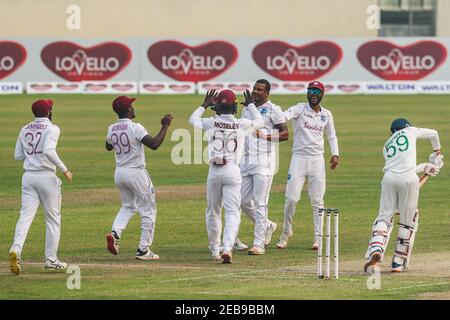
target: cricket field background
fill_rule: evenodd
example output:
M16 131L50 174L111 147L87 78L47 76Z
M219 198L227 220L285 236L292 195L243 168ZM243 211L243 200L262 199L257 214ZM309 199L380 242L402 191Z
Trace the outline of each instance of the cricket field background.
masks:
M316 252L310 249L312 242L312 217L310 204L305 188L294 219L294 234L285 250L275 249L283 220L284 190L293 138L291 123L289 141L280 144L280 169L274 179L269 206L269 217L279 225L265 256L250 256L243 252L234 252L232 265L221 265L210 260L204 219L207 165L174 165L171 160L171 151L180 141L170 141L174 129L183 128L194 132L187 122L190 114L203 100L203 96L138 96L134 104L138 121L155 135L160 127L160 118L167 112L175 116L165 142L158 151L146 150L147 167L157 191L157 220L153 251L161 256L160 261L137 261L134 257L140 233L138 214L134 217L122 236L119 256L113 256L107 251L105 237L120 206L120 198L113 179L115 157L103 147L107 128L117 118L110 108L114 95L56 95L51 97L54 101L53 122L60 126L61 134L57 152L75 176L72 184L67 183L62 175L58 173L63 181L62 224L59 258L80 270L80 289L68 289L71 273L45 272L43 263L45 232L43 212L40 208L32 225L22 253L22 273L17 277L9 271L8 255L20 209L22 162L14 161L14 147L20 128L33 119L30 106L38 95L1 96L0 139L0 299L199 299L450 299L450 177L447 163L436 178L431 178L421 191L419 202L420 218L410 269L404 274L393 274L389 272L398 227L395 226L377 284L363 273L364 257L373 222L378 210L383 161L382 148L388 136L391 120L405 116L414 126L438 129L446 162L450 160L450 95L376 96L325 96L322 104L333 112L340 148L340 164L335 172L327 171L326 206L340 208L340 279L325 281L316 278ZM248 218L243 214L239 237L244 243L251 244L253 227ZM285 109L307 98L300 96L271 96L271 100ZM418 163L428 161L432 144L421 139L418 144ZM327 164L330 158L329 147L325 140Z

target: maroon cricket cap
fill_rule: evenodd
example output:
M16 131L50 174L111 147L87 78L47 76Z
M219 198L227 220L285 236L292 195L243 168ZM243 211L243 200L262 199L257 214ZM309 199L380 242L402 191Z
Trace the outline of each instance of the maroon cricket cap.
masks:
M226 89L220 92L216 98L215 101L216 104L232 104L236 103L236 97L235 93L232 90Z
M116 113L121 114L127 111L131 105L136 99L137 98L130 98L126 96L119 96L113 101L112 105L113 109Z
M313 88L317 88L324 92L325 88L323 84L319 81L313 81L308 84L308 89Z
M46 117L48 114L51 109L52 111L53 101L49 99L41 99L34 102L33 101L32 107L32 111L36 118L37 117Z

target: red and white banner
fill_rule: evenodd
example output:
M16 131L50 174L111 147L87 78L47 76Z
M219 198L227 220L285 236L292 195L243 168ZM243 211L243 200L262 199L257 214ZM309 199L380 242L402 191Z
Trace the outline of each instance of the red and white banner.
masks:
M80 82L56 82L34 81L30 81L26 83L26 92L29 94L41 94L48 93L67 94L84 93L84 85Z
M178 82L148 81L144 81L139 83L139 93L142 94L196 94L196 84L193 82Z
M83 81L84 87L84 93L89 94L117 94L121 95L132 94L138 94L138 87L137 82L127 81Z
M211 41L194 46L190 46L182 42L171 40L167 40L157 42L151 45L147 52L147 57L154 67L167 76L175 80L193 82L204 81L218 77L233 65L238 57L238 50L232 43L224 41Z
M98 81L111 79L127 66L132 57L132 52L126 45L116 42L105 42L89 47L85 47L73 42L60 41L48 44L41 50L41 59L47 68L60 77L68 81L76 81L91 80Z
M360 46L357 52L357 56L360 63L370 72L381 79L398 81L399 80L417 80L425 78L439 68L445 62L447 55L447 48L439 42L428 40L418 41L407 45L401 46L389 41L381 40L370 41Z
M25 61L27 56L27 52L25 48L20 44L16 42L12 41L0 41L0 79L6 78L15 72Z
M246 90L252 91L253 86L254 84L253 82L243 81L234 81L232 82L199 82L198 85L198 93L200 94L204 94L208 91L214 89L218 91L224 90L225 89L229 89L233 91L237 94L241 94Z
M440 37L419 38L414 37L376 39L368 38L306 39L296 39L232 38L228 39L190 38L179 38L72 39L68 41L46 38L0 39L0 80L6 82L31 82L35 89L28 87L32 92L47 92L51 90L56 93L78 92L79 88L66 83L88 81L87 92L126 93L139 91L143 93L192 93L194 88L192 83L196 83L196 90L202 94L209 89L232 89L238 93L251 88L257 79L266 79L273 84L271 94L305 94L308 81L319 80L326 84L326 94L339 94L404 93L417 91L423 93L447 93L445 83L450 82L450 61L448 54L450 38ZM405 87L403 81L416 83L418 88ZM51 83L58 83L64 87L57 88ZM421 88L419 82L427 83Z
M319 79L332 70L342 60L342 49L338 44L328 41L316 41L304 45L296 46L286 42L280 41L267 41L257 45L252 51L252 55L255 62L260 68L272 76L280 80L295 81L307 81Z
M21 82L0 82L0 94L22 94L23 92L23 87Z

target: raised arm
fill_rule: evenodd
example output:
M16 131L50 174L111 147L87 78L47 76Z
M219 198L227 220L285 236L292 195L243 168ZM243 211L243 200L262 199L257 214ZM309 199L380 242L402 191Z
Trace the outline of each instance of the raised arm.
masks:
M172 114L166 114L161 120L161 124L162 126L158 134L154 137L152 137L148 134L144 136L141 140L142 143L149 148L153 150L157 150L163 142L167 133L167 131L170 125L173 118Z
M205 129L203 122L202 117L201 117L208 107L214 105L214 101L218 94L218 92L214 89L207 92L203 101L202 105L197 108L191 115L189 119L189 123L196 128Z
M247 111L251 114L253 120L245 119L240 119L243 120L247 120L244 122L249 129L254 129L256 130L262 128L264 125L264 121L261 115L256 108L256 106L252 103L245 107Z

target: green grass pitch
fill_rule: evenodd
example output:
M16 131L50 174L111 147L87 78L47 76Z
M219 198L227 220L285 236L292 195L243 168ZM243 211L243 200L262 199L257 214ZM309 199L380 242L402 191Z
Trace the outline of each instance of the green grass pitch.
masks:
M220 265L209 260L204 218L207 165L176 165L171 162L171 150L179 141L171 141L171 133L178 128L192 130L187 121L190 114L202 101L202 96L139 96L135 104L137 120L154 134L159 130L161 115L171 112L175 117L166 141L158 151L146 150L147 167L158 193L156 233L152 249L162 257L159 261L138 261L133 258L139 239L139 217L135 217L123 234L120 255L112 256L105 249L105 237L120 206L118 194L113 181L114 163L113 154L103 149L107 126L116 120L111 108L112 95L55 95L54 121L61 129L58 153L75 175L72 185L63 180L62 233L59 251L60 259L81 268L81 289L68 290L67 283L70 274L45 272L43 265L45 230L42 208L38 213L31 228L22 255L24 268L18 277L9 271L8 254L20 208L22 163L13 160L14 147L20 127L32 120L30 105L39 96L19 95L0 97L0 144L0 299L294 299L409 299L450 298L450 220L449 197L450 177L446 165L437 178L430 179L421 192L419 203L420 224L410 269L406 274L392 275L388 273L397 227L394 231L382 268L380 289L369 290L367 286L368 276L363 273L364 256L373 220L377 214L383 162L382 147L387 138L391 121L398 117L406 117L416 126L438 129L444 154L448 154L450 139L450 96L441 95L395 96L325 96L323 104L333 112L340 146L341 162L336 172L327 171L326 206L340 208L340 279L327 281L315 278L316 254L309 249L312 241L312 214L307 193L303 192L294 220L294 234L285 250L275 249L275 243L280 233L283 219L284 189L293 137L280 145L280 168L275 178L269 206L269 216L279 227L265 256L252 256L235 251L233 265ZM270 99L285 109L306 98L297 96L274 96ZM248 244L252 239L252 225L243 214L239 238ZM432 146L426 140L418 142L418 162L426 162ZM326 161L330 156L326 141Z

